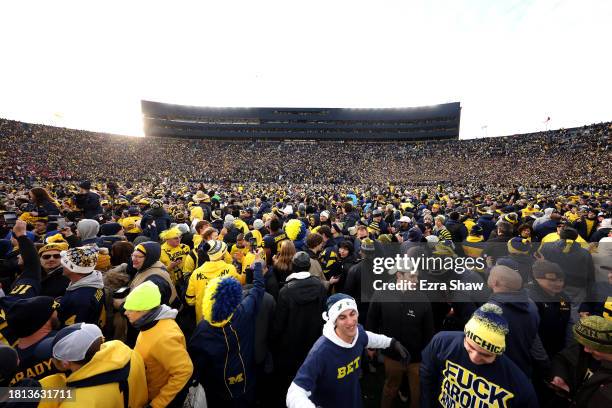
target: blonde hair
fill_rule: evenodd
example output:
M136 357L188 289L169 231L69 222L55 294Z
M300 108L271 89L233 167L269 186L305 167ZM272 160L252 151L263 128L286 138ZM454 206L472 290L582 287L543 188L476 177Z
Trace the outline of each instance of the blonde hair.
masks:
M276 258L273 264L274 268L286 271L292 269L292 261L293 257L296 253L296 249L293 241L289 240L285 240L281 242L281 246Z

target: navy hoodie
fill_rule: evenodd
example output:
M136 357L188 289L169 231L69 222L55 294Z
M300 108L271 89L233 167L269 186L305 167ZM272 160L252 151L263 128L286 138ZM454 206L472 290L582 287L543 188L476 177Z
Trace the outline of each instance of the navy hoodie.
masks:
M493 363L478 365L472 363L464 346L464 333L443 331L435 335L422 354L422 361L420 369L421 407L529 407L533 408L538 406L537 398L531 382L506 355L498 356Z
M496 229L496 224L494 220L493 219L493 215L489 214L484 214L477 220L477 224L481 226L483 230L483 235L485 242L489 237L492 231Z
M508 323L509 328L509 332L506 338L506 350L505 354L530 378L532 369L531 349L537 335L540 322L537 306L528 296L526 289L515 292L499 293L495 293L490 297L490 302L498 305L502 308L503 316Z
M198 325L189 343L188 350L194 364L195 376L205 389L208 397L217 402L223 401L242 400L248 402L254 392L255 376L255 358L254 351L256 318L264 293L264 279L262 273L261 266L258 262L254 268L254 281L253 286L236 309L230 321L223 326L217 327L210 325L208 321L202 320Z

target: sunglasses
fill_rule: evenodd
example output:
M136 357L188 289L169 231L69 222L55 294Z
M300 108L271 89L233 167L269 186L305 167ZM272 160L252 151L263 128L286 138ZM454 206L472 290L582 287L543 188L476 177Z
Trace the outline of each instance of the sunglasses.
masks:
M57 259L61 258L61 255L59 254L46 254L41 256L42 259L47 260L53 258L53 259Z

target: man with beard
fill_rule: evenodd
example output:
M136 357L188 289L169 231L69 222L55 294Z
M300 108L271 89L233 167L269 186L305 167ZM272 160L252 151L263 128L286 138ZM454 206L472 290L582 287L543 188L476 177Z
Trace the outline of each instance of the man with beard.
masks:
M60 252L68 249L68 244L64 242L59 242L55 243L49 243L40 248L38 252L40 257L40 262L42 270L41 285L42 286L40 294L44 296L50 296L55 298L63 295L69 283L69 279L63 275L63 268L60 263L61 256Z

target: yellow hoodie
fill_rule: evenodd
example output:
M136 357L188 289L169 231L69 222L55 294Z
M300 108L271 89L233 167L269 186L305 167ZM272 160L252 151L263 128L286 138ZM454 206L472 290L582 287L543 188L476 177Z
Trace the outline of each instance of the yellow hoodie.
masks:
M135 350L142 356L145 363L149 399L152 408L165 408L181 390L191 377L193 370L193 364L187 352L185 338L181 330L173 319L160 319L152 328L141 330L136 341Z
M188 287L185 295L185 299L188 304L195 307L196 313L196 322L199 323L202 319L202 303L207 284L211 279L225 275L229 275L237 279L242 284L244 284L245 278L243 274L239 274L233 264L227 263L222 259L217 261L207 261L198 268L194 270L189 279Z
M85 382L101 375L125 368L129 361L130 364L128 378L129 394L129 407L144 407L148 401L147 381L143 359L139 354L120 341L116 340L103 343L100 350L94 356L92 360L78 370L72 373L67 377L63 374L57 374L43 378L40 383L44 389L63 387L74 388L74 397L71 401L57 402L47 402L39 404L39 407L48 408L67 408L71 407L78 408L84 407L91 408L124 408L123 395L118 386L118 382L111 382L99 385L85 386Z

